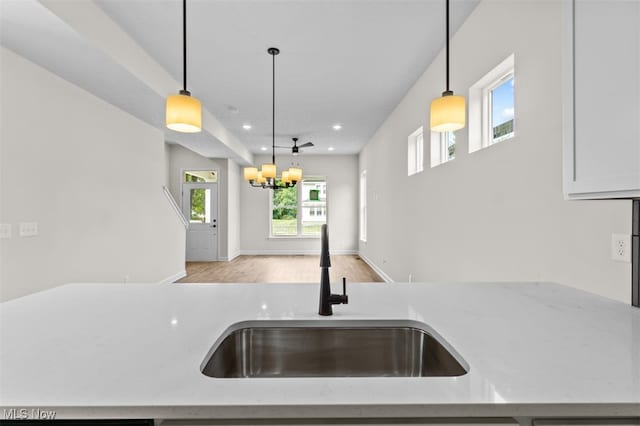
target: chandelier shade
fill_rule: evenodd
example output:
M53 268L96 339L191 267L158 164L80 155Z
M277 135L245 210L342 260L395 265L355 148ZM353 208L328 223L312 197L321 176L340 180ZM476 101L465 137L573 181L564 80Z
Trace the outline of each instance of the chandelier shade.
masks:
M244 179L248 181L251 180L257 180L258 174L258 169L255 167L247 167L245 168L244 169Z

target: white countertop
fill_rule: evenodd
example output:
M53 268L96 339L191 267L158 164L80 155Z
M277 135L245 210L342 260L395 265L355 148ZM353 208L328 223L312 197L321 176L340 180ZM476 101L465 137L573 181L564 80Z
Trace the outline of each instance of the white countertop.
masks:
M349 305L334 305L334 317L317 316L319 284L71 284L0 304L0 419L4 408L36 408L57 410L57 417L185 418L368 417L613 415L640 416L640 309L563 286L544 283L492 283L414 284L349 284ZM414 320L427 324L445 339L469 364L469 373L459 377L412 378L344 378L214 379L201 374L199 367L215 341L230 326L239 321L285 319L331 321L374 319Z

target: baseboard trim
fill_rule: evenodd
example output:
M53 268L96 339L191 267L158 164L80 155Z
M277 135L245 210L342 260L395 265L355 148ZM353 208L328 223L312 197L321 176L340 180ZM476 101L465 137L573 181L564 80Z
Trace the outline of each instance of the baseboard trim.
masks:
M361 253L358 253L359 257L369 266L387 283L394 283L394 280L388 275L372 261Z
M185 270L180 271L180 272L166 278L158 282L158 284L170 284L175 282L180 279L185 277L187 275Z
M320 250L242 250L239 255L320 255ZM331 255L354 255L358 254L357 250L331 250Z

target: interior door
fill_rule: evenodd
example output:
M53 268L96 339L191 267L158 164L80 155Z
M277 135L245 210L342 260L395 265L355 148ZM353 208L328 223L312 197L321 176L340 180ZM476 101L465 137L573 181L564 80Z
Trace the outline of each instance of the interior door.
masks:
M216 183L183 183L182 192L182 210L189 223L189 228L187 232L186 245L186 261L218 261L218 222L217 218L218 206L218 189Z

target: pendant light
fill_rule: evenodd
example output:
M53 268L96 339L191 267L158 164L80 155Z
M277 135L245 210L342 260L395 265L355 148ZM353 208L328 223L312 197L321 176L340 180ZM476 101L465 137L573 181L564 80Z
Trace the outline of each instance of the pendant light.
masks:
M262 164L260 171L255 167L244 167L244 178L252 187L260 187L264 189L278 189L292 187L302 180L302 169L294 167L282 172L281 183L276 183L277 169L275 159L275 65L275 56L281 52L278 48L272 47L266 51L272 56L272 163Z
M454 95L449 86L450 79L449 62L450 53L449 42L449 0L446 0L446 90L442 93L442 97L435 99L431 102L430 113L430 127L432 131L441 132L445 132L459 130L465 126L465 98L462 96Z
M202 124L202 110L200 101L196 98L191 96L190 92L187 89L187 58L186 54L187 48L186 5L186 0L182 0L183 8L183 88L178 94L166 96L166 125L169 129L180 132L189 133L201 132Z

